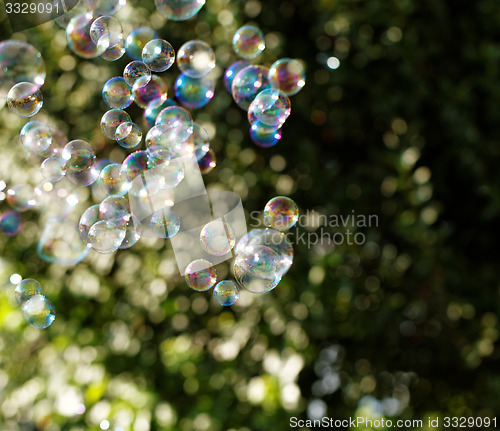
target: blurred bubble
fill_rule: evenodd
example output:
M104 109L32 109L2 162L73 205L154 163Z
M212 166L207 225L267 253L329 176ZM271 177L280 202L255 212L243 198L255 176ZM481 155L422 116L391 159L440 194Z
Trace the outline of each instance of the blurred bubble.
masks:
M288 58L283 58L273 63L270 68L268 78L272 87L279 90L284 94L288 96L291 96L299 92L305 84L305 72L301 63L296 60Z
M151 218L150 223L151 228L158 237L163 238L170 238L177 234L180 228L180 220L171 210L164 208L154 213Z
M172 20L179 21L183 21L188 19L196 15L203 6L205 4L205 0L155 0L155 5L158 11L165 17Z
M15 287L15 297L18 304L22 305L32 297L36 295L44 295L43 289L41 285L37 280L28 278L23 280Z
M151 71L144 62L140 61L132 61L124 68L123 76L127 84L132 87L138 79L143 77L146 78L139 82L143 85L145 85L150 81L151 77Z
M198 161L199 168L200 166L200 171L202 174L206 174L213 170L216 166L216 157L215 153L212 149L208 149L210 150Z
M106 82L103 87L102 92L102 96L104 101L110 108L123 109L131 105L134 100L131 89L125 79L121 77L113 77Z
M39 210L44 217L66 217L79 202L76 185L65 178L62 179L57 181L49 180L45 180L39 184L34 188L35 198Z
M142 61L142 51L147 42L158 37L156 33L152 28L143 26L133 30L127 37L125 46L127 53L131 59L136 60Z
M78 186L87 186L93 183L97 179L99 172L96 168L96 164L97 160L94 151L88 142L81 140L73 140L65 146L62 154L65 164L64 168L66 177L70 182Z
M280 92L273 89L267 89L260 92L251 103L248 109L248 119L251 124L257 121L266 126L277 128L281 127L289 116L291 111L290 99Z
M102 169L99 176L98 181L102 186L103 189L108 196L124 196L128 191L130 186L125 179L121 176L121 164L111 163L113 164L109 164Z
M64 177L65 173L65 167L64 169L65 162L62 156L56 156L50 157L45 159L42 163L40 168L43 177L48 180L54 181L58 181Z
M101 119L101 129L103 133L108 139L115 140L116 138L116 131L120 124L132 121L128 113L122 110L118 109L111 109L104 114Z
M12 87L8 93L7 98L7 104L10 110L17 115L23 117L31 117L37 114L43 105L43 100L42 93L36 85L28 82L21 82Z
M15 236L21 231L23 224L21 216L15 211L8 210L0 214L0 232L7 236Z
M107 220L105 221L100 221L96 223L90 228L88 236L88 242L95 251L102 254L107 254L115 252L120 246L125 238L126 232L119 224L112 220Z
M223 280L216 285L213 291L214 298L220 305L225 306L230 306L234 304L239 298L239 290L235 282L230 280Z
M90 31L93 21L93 16L92 12L88 12L76 16L70 20L66 28L66 35L68 46L74 53L80 57L87 59L95 58L103 53L104 49L97 46L93 41L90 35Z
M6 192L6 199L8 204L15 210L19 212L23 212L31 209L36 206L36 201L33 188L27 185L22 184L10 187Z
M99 205L94 205L86 209L79 221L79 233L81 240L88 244L88 236L90 229L93 225L99 221L101 221L100 216L99 209Z
M30 121L25 124L21 130L20 135L21 140L22 144L29 152L40 153L44 152L51 145L52 141L52 132L51 128L47 125L41 122L37 121Z
M265 48L265 41L263 33L258 27L251 25L245 25L238 29L235 33L232 40L233 49L237 55L245 59L251 59L257 57Z
M116 130L115 134L115 138L118 144L124 148L130 149L135 147L141 143L142 137L142 133L138 125L134 123L130 122L125 122L120 124Z
M224 85L227 91L230 93L232 92L231 89L234 78L239 71L246 67L250 65L250 63L244 60L240 60L233 63L225 70L224 77Z
M256 121L251 125L250 130L250 137L253 142L258 146L264 148L272 147L278 143L282 136L281 129L274 128L264 125L258 121Z
M200 242L204 250L211 255L220 256L225 255L231 251L235 244L236 235L232 227L222 219L218 219L207 223L202 229L200 233Z
M267 88L269 84L267 76L269 71L267 67L255 65L248 66L240 70L235 76L233 80L231 89L233 98L239 107L245 110L247 110L250 104L259 92Z
M290 198L283 196L277 196L269 201L264 208L264 224L267 226L281 231L289 229L295 225L299 216L299 211L295 202Z
M181 73L176 80L175 83L174 89L177 100L184 106L188 108L199 108L204 106L213 98L214 94L215 84L213 80L206 77L198 79L192 78Z
M192 78L200 78L206 75L215 68L215 63L216 61L214 52L210 45L203 41L199 40L192 40L183 44L179 49L177 56L177 64L180 70L183 74Z
M153 39L144 46L142 53L142 60L147 66L151 70L155 72L163 72L171 67L175 60L175 52L171 44L165 40L161 39Z
M51 302L44 295L36 295L27 300L22 307L23 318L29 325L36 329L44 329L51 325L55 319L55 308Z
M215 267L208 261L203 259L199 259L192 262L186 267L185 272L185 279L188 286L193 289L197 291L205 291L209 289L216 283L217 279Z
M167 99L168 91L167 87L163 79L155 75L153 75L149 78L145 76L138 79L133 86L133 92L135 103L140 107L144 109L148 107L148 104L155 100L163 102Z

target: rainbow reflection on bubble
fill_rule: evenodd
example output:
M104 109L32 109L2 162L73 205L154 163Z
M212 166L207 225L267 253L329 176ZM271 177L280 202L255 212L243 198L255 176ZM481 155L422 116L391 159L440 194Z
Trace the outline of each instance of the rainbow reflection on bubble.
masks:
M209 289L216 283L217 279L216 271L212 264L208 261L203 259L197 259L192 262L186 267L185 272L185 279L188 286L192 289L198 291L205 291Z
M213 291L213 295L215 299L220 305L225 306L230 306L234 304L238 300L240 295L238 287L234 281L228 280L223 280L216 285Z

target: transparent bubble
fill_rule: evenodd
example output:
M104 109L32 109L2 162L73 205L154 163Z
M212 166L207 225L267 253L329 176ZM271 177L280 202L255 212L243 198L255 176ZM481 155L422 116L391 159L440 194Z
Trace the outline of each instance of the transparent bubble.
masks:
M88 244L88 236L90 229L93 225L99 221L101 221L100 216L99 209L99 205L93 205L86 210L82 215L79 222L79 233L81 240Z
M119 59L124 55L125 51L125 44L124 40L119 41L115 46L110 47L100 55L101 58L107 61L115 61Z
M154 126L158 115L164 109L171 106L175 106L178 104L172 99L166 98L165 100L161 99L157 99L150 102L147 106L144 112L143 117L147 127L150 128Z
M28 82L34 84L39 88L44 84L46 75L46 70L44 61L39 51L30 44L16 40L8 40L0 42L0 98L5 98L10 89L15 85L21 82Z
M275 128L280 128L289 116L291 111L290 99L285 95L274 89L267 89L260 92L251 103L248 109L248 119L251 124L257 121L263 125Z
M153 39L144 46L142 53L142 60L147 66L151 70L155 72L163 72L171 67L175 60L175 52L171 44L165 40L161 39Z
M127 83L124 78L120 77L113 77L106 82L103 87L102 94L103 99L110 108L123 109L131 105L134 100L130 86Z
M188 108L199 108L204 106L213 98L214 94L215 84L213 80L206 77L198 79L189 77L181 73L176 79L174 89L176 97L182 105Z
M279 90L284 94L288 96L291 96L299 92L305 86L305 73L304 68L300 62L296 60L288 58L283 58L273 63L270 68L268 78L272 87Z
M78 15L93 11L98 0L79 0L76 6L72 8L66 13L55 18L55 22L61 27L65 29L67 28L67 26L71 19Z
M52 132L51 128L47 125L41 122L37 121L30 121L25 124L21 130L20 134L22 145L30 152L41 153L48 149L52 142Z
M21 82L12 87L7 96L7 104L10 110L17 115L23 117L31 117L37 114L43 105L43 97L41 92L37 86L31 83L25 82Z
M97 46L99 51L102 52L117 45L121 41L123 40L123 30L120 22L117 18L110 16L101 16L94 20L90 28L90 36L92 40Z
M168 89L163 79L156 75L152 75L147 83L144 83L149 79L146 76L138 79L133 86L133 92L135 103L140 107L144 109L148 107L148 104L154 100L165 101L168 95Z
M259 92L267 88L269 84L267 76L269 71L267 67L255 65L256 66L249 66L242 69L236 74L233 80L231 89L233 98L239 107L245 110L247 110L251 103Z
M227 68L224 74L224 85L226 89L230 94L231 92L231 88L234 78L239 71L246 67L250 65L250 63L244 60L240 60L233 63Z
M8 237L17 235L21 231L23 226L23 222L21 216L17 212L8 210L0 214L0 232Z
M292 199L284 196L277 196L269 201L264 208L264 224L267 226L281 231L289 229L295 225L299 216L299 211L297 205Z
M150 172L154 172L154 178L156 178L156 184L158 184L161 189L167 189L175 187L184 179L185 174L184 165L179 159L175 158L171 164L173 157L177 155L159 146L153 146L148 148L147 150L149 157L149 163L148 165L151 170Z
M170 238L177 234L180 228L180 220L171 210L164 208L154 213L151 218L150 224L151 228L158 237L163 238Z
M132 215L125 225L121 228L125 230L125 236L122 243L119 248L122 249L127 249L135 245L140 238L141 234L141 226L138 219Z
M251 59L257 57L265 48L265 41L263 33L258 27L251 25L245 25L237 30L234 35L232 41L233 48L236 54L245 59Z
M29 325L36 329L44 329L51 325L55 319L55 308L51 302L44 295L36 295L27 300L22 307L23 318Z
M125 180L129 183L130 187L129 194L136 196L145 197L152 196L158 193L161 187L161 178L158 177L147 172L150 167L150 162L149 153L146 151L137 151L127 156L127 157L122 164L121 170L121 174Z
M69 48L78 56L87 59L89 59L97 57L103 53L103 47L99 48L93 41L90 35L90 31L93 21L93 16L92 12L88 12L76 16L70 20L66 28L66 36Z
M203 41L199 40L192 40L183 44L180 48L177 55L177 64L180 70L183 74L192 78L200 78L206 75L215 68L216 61L214 52L210 45Z
M95 251L102 254L107 254L115 252L120 246L125 238L126 232L120 225L111 220L107 220L105 221L100 221L96 223L90 228L88 236L88 242Z
M222 256L230 252L234 246L236 235L232 227L222 219L217 219L206 224L202 229L200 233L200 242L203 249L209 254L217 256Z
M115 138L118 144L124 148L130 149L135 147L141 143L142 137L142 133L138 125L134 123L130 122L125 122L120 124L116 130Z
M132 87L139 78L146 78L141 80L140 84L145 85L150 81L151 77L151 71L144 62L140 61L132 61L124 68L123 76L127 84Z
M44 216L51 217L66 217L79 202L79 200L76 186L66 178L57 181L49 180L45 180L39 184L34 188L35 198L39 210Z
M56 156L50 157L45 159L42 163L40 168L42 175L45 179L57 182L63 178L65 174L65 167L64 169L65 162L62 156Z
M121 164L111 163L113 164L109 164L102 169L99 176L98 181L107 195L115 197L120 196L124 196L128 191L131 185L121 176Z
M137 151L132 153L126 158L122 164L121 169L121 174L127 182L131 182L137 177L142 175L148 168L149 159L147 151Z
M215 152L211 149L209 149L209 150L198 162L199 167L202 174L207 174L211 171L216 167L216 157Z
M205 291L209 289L216 283L217 279L216 270L214 266L208 261L203 259L199 259L192 262L186 267L185 272L185 279L188 286L194 290L199 291Z
M19 212L23 212L31 209L35 207L37 203L35 197L33 188L27 185L22 184L20 185L16 185L10 188L6 192L6 199L8 204L15 210Z
M131 119L128 113L122 110L118 109L111 109L104 114L101 119L101 129L103 133L108 139L115 140L116 136L116 131L120 124L127 122L131 122Z
M72 183L78 186L87 186L93 183L98 178L99 172L96 167L97 160L94 151L88 142L81 140L74 140L65 145L62 156L65 162L64 167L67 179Z
M196 15L203 6L205 4L205 0L155 0L155 5L158 11L165 17L172 20L179 21L183 21L188 19Z
M126 0L95 0L95 5L94 9L97 15L114 15L126 4Z
M142 60L142 51L147 42L154 39L158 38L158 36L152 28L148 27L139 27L131 32L126 39L126 43L125 45L128 56L133 60Z
M131 212L128 199L122 196L118 197L107 197L100 203L99 207L99 211L100 219L103 220L113 221L117 227L124 227L130 219L131 215Z
M43 289L41 285L37 280L28 278L23 280L15 287L15 297L18 304L22 305L32 297L36 295L44 295Z
M193 120L189 112L185 109L181 107L177 106L171 106L167 107L161 111L156 118L155 125L162 124L166 126L170 126L174 127L179 125L182 123L192 123Z
M218 283L215 287L213 291L214 298L220 305L225 306L230 306L234 304L238 300L240 295L239 290L235 282L230 280L225 280Z
M254 122L250 128L250 137L253 142L258 146L262 148L266 148L271 147L277 144L281 138L282 134L281 129L270 128L270 127L263 125L257 121L258 122Z

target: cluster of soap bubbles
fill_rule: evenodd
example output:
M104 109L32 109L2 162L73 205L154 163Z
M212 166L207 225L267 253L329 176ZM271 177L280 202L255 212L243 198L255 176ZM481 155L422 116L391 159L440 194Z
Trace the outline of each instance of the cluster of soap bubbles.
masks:
M243 59L235 62L226 69L224 76L224 83L227 91L232 94L234 100L239 107L247 111L250 125L250 138L257 145L261 147L272 147L282 138L281 127L289 116L291 111L291 105L289 97L299 92L305 84L305 69L299 61L288 58L283 58L272 64L270 68L260 65L252 65L247 60L255 59L265 48L265 39L261 30L253 25L245 25L236 31L233 37L233 47L236 54Z
M22 308L23 319L31 326L36 329L44 329L51 325L55 319L55 308L51 301L45 297L45 294L41 285L36 279L24 279L15 287L15 297L17 302Z

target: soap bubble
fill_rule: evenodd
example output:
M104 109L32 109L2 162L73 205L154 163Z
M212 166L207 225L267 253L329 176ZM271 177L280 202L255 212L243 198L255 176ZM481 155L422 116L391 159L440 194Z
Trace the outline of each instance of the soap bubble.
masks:
M33 188L26 185L22 184L20 185L16 185L10 188L6 192L6 199L9 205L15 210L19 212L23 212L31 209L35 207L37 203L36 202Z
M67 178L62 179L57 181L49 180L45 180L39 184L34 188L35 198L40 211L44 216L53 217L66 217L79 202L77 190L75 184Z
M93 22L93 12L88 12L76 16L69 21L66 30L66 35L68 46L74 53L80 57L87 59L95 58L102 54L105 50L101 47L98 47L93 41L90 35L90 29Z
M88 242L95 251L102 254L107 254L112 253L119 248L125 238L126 232L119 224L112 220L104 220L96 223L90 228L88 236Z
M177 56L177 64L180 70L183 74L192 78L200 78L206 75L215 68L215 63L216 61L214 52L210 45L203 41L199 40L192 40L183 44L179 49Z
M111 108L123 109L131 105L134 100L130 86L127 83L124 78L120 77L113 77L106 82L103 87L102 94L103 99L107 105Z
M162 39L153 39L144 46L142 53L142 61L146 64L148 68L155 72L163 72L171 67L175 60L175 51L170 43Z
M247 110L250 104L259 92L265 89L269 84L267 76L268 76L269 68L262 66L255 65L251 66L248 66L240 70L235 76L233 80L231 89L233 98L239 107L245 110Z
M135 245L140 238L141 234L141 226L137 217L131 216L123 227L121 228L125 230L125 236L119 249L127 249Z
M208 261L203 259L195 260L188 265L185 270L185 279L188 286L194 290L199 291L205 291L211 288L215 284L217 280L216 271L215 267Z
M103 133L108 139L115 140L116 136L116 131L120 124L127 122L131 122L131 119L128 113L122 110L118 109L111 109L104 114L101 119L101 129Z
M176 80L174 88L176 97L182 105L188 108L199 108L204 106L213 98L214 94L215 84L213 80L206 77L198 79L189 77L181 73Z
M36 295L44 295L43 289L41 285L37 280L28 278L23 280L15 287L15 297L18 304L22 305L32 297Z
M150 81L151 77L151 71L144 62L140 61L132 61L124 68L123 76L127 84L132 87L139 78L145 77L145 79L140 82L142 85L146 85Z
M120 124L116 130L115 134L115 138L118 144L124 148L130 149L135 147L141 142L142 138L142 133L139 127L135 123L131 122L125 122Z
M260 123L261 122L256 121L251 125L250 130L250 137L253 142L258 146L262 148L266 148L271 147L277 144L281 138L282 134L281 129L271 128Z
M31 117L37 114L43 105L43 99L42 94L37 86L34 84L26 82L21 82L12 87L7 96L7 104L10 110L17 115L23 117Z
M98 181L107 195L115 197L120 196L124 196L128 191L130 187L129 183L122 177L121 172L121 164L112 163L107 165L101 170Z
M194 122L189 112L185 109L181 107L177 106L171 106L167 107L161 111L156 118L155 125L162 124L166 126L170 126L174 127L184 123L188 124Z
M171 162L172 158L175 153L173 153L158 146L148 147L147 151L149 156L149 167L154 173L154 177L159 185L161 189L167 189L175 187L184 179L185 172L183 163L177 157L172 164Z
M126 4L126 0L97 0L94 9L97 15L114 15Z
M90 28L90 36L92 40L97 46L98 50L103 53L108 49L114 47L123 40L123 30L120 22L117 18L110 16L99 16L92 24Z
M79 225L79 233L81 240L88 244L88 236L90 229L93 225L99 221L101 221L100 216L99 209L99 205L94 205L86 209L80 218Z
M147 127L150 128L154 126L158 115L164 109L171 106L178 106L174 99L165 98L167 99L160 99L152 100L147 106L144 112L143 117L145 121Z
M45 159L42 163L40 168L42 175L45 179L57 182L64 177L65 173L65 162L62 156L56 156L50 157Z
M121 174L125 180L129 183L130 188L129 193L135 196L146 197L155 195L159 192L161 185L161 178L155 175L151 175L147 172L150 167L150 162L149 153L146 151L137 151L128 155L122 164L121 170Z
M225 306L230 306L234 304L239 298L239 290L235 282L229 280L225 280L218 283L213 290L213 294L215 299L220 305Z
M283 196L277 196L269 201L264 208L264 223L265 225L281 231L289 229L295 225L299 216L299 211L295 202L290 198Z
M288 96L291 96L299 92L305 86L305 73L304 68L301 63L296 60L288 58L283 58L273 63L270 68L268 78L272 87L279 90L284 94Z
M70 182L78 186L87 186L93 183L97 179L99 172L96 168L96 162L97 160L94 151L88 142L81 140L74 140L65 145L62 156L65 162L64 168L66 173L66 176Z
M171 210L164 208L154 213L151 218L150 223L151 228L158 237L163 238L170 238L177 234L180 228L180 220Z
M275 128L280 128L284 123L290 114L291 108L290 99L285 95L273 89L267 89L260 92L251 103L248 109L248 119L251 124L257 121L263 125Z
M142 60L142 51L147 42L158 37L156 33L152 28L148 27L139 27L131 32L127 37L125 46L127 53L132 60Z
M122 40L115 45L109 48L99 56L106 61L114 61L119 59L124 55L125 51L125 44L124 40Z
M41 153L48 149L52 142L52 129L47 125L38 121L30 121L24 125L20 133L21 143L28 152Z
M0 214L0 232L7 236L15 236L21 231L23 224L21 217L17 212L8 210Z
M202 174L206 174L210 172L214 168L216 167L216 156L213 150L209 148L209 150L198 162L199 167Z
M172 20L179 21L183 21L188 19L196 15L203 6L205 4L205 0L155 0L155 5L158 11L165 17Z
M240 60L233 63L227 68L224 74L224 85L226 89L230 94L231 92L231 88L234 78L239 71L246 67L250 65L250 63L244 60Z
M257 57L265 48L265 41L263 33L258 27L251 25L244 25L235 32L232 41L233 48L236 54L245 59L251 59Z
M36 329L44 329L51 325L55 319L55 308L51 302L44 295L35 295L25 302L22 308L23 318L29 325Z
M138 79L133 86L133 92L135 103L140 107L144 109L147 108L149 103L157 99L163 101L167 100L168 91L167 87L163 79L155 75L153 75L149 78L145 76Z
M61 28L66 29L68 24L72 18L78 15L93 11L96 4L96 0L78 0L76 6L68 10L65 14L55 17L55 21ZM58 11L54 8L54 12L57 14Z
M236 235L233 228L227 223L221 219L217 219L206 224L202 229L200 233L200 242L203 249L209 254L217 256L223 256L230 252L235 245Z
M44 84L46 75L46 70L44 61L39 51L30 44L16 40L8 40L0 42L0 99L6 97L10 89L15 85L21 82L28 82L34 84L39 88Z
M123 162L121 168L121 174L127 182L131 182L138 176L142 175L148 168L149 159L147 151L136 151L127 156Z
M106 197L99 205L99 214L101 220L106 220L113 221L117 227L124 227L127 223L131 216L131 212L128 199L122 196L114 197Z

